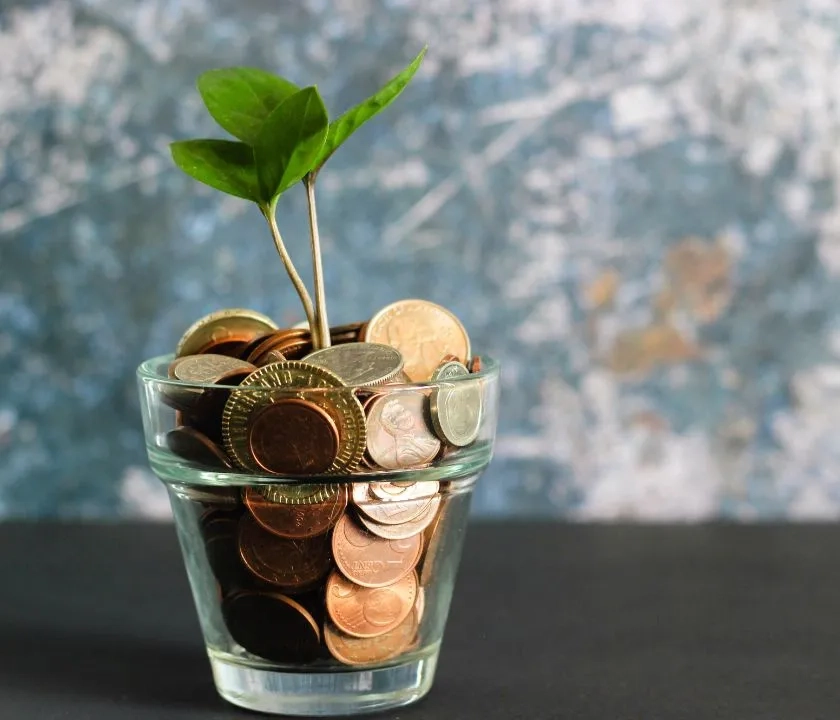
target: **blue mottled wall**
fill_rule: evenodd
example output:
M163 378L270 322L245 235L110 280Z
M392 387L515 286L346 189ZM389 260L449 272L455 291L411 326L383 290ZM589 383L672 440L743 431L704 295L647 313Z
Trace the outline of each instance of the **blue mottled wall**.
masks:
M429 42L431 52L417 80L390 111L341 150L321 179L320 202L333 321L361 319L400 296L424 296L454 308L471 331L475 347L503 359L505 397L497 459L478 490L477 511L595 518L830 517L840 516L840 188L840 7L835 0L304 0L90 0L0 1L0 509L4 514L61 515L161 514L166 500L146 469L132 371L141 358L169 350L193 318L221 306L251 306L291 322L301 317L256 210L196 185L171 168L167 142L214 132L192 87L196 74L212 66L247 63L277 70L300 82L316 82L336 112L357 101ZM280 218L295 255L307 255L301 193L283 202Z

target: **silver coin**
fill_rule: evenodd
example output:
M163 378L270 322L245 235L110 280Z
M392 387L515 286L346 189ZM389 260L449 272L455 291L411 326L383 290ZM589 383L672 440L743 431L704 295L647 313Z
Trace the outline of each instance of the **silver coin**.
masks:
M422 390L398 390L380 395L370 404L367 420L367 450L373 462L380 467L391 470L409 469L424 466L432 462L440 450L441 442L428 427L425 419L427 399Z
M370 482L370 494L375 497L385 501L402 501L429 497L438 492L439 486L439 481L405 482Z
M436 495L431 497L419 515L413 519L397 525L384 524L376 522L363 513L358 513L359 521L372 533L384 539L395 540L405 539L426 529L432 522L436 516L441 502L441 495Z
M318 350L305 357L305 362L330 370L341 378L349 386L364 386L377 385L389 382L398 376L402 370L404 363L401 353L393 347L375 343L345 343Z
M473 442L478 435L482 418L482 393L480 384L476 381L460 380L450 383L445 380L467 377L471 374L464 365L456 361L442 363L433 373L432 382L438 384L432 391L430 402L430 414L435 433L444 441L454 446L463 447Z
M359 482L353 484L352 497L354 504L360 512L378 524L397 525L413 520L424 512L429 502L429 497L403 500L381 500L371 495L368 483Z

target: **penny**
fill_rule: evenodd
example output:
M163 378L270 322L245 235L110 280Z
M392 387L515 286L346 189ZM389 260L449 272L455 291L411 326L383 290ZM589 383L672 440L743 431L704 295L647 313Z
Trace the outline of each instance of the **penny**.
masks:
M480 356L474 356L471 361L469 369L471 373L480 373L482 369L482 364Z
M306 356L305 361L334 372L349 386L371 386L389 382L401 372L403 367L403 358L399 351L392 347L384 344L355 342L332 346L318 350Z
M347 502L347 489L341 485L335 495L321 502L308 504L295 504L275 503L268 500L250 485L243 491L243 499L248 510L263 528L281 537L296 539L312 537L326 533L335 524L346 508Z
M295 475L315 475L323 473L330 469L338 454L339 436L336 424L328 413L316 404L299 398L286 398L259 408L249 417L248 428L251 455L260 467L268 473Z
M240 589L248 584L250 578L240 559L237 544L238 512L213 510L202 516L200 520L201 532L203 537L207 562L224 595L235 589Z
M238 535L238 548L243 564L260 580L279 587L288 592L300 592L312 586L328 573L331 565L330 544L326 535L304 540L281 538L260 526L252 516L246 515L240 520Z
M414 613L416 617L417 624L420 625L425 612L425 588L419 585L417 596L415 603Z
M396 628L375 638L358 638L343 632L330 621L325 622L323 633L325 642L332 656L340 662L349 665L363 665L383 662L399 655L407 649L416 635L418 622L415 612L411 612Z
M382 500L370 495L369 484L362 482L354 482L352 490L352 496L353 502L360 512L378 524L397 525L407 522L416 518L425 511L429 502L429 497L418 497L405 500Z
M297 483L290 483L263 485L258 485L252 488L266 499L274 503L297 504L310 504L322 502L334 496L338 491L340 486L336 484L309 484Z
M221 428L225 449L235 464L244 469L259 473L263 468L252 458L249 428L250 416L257 410L282 398L299 397L317 405L329 414L337 426L340 440L338 453L329 470L331 474L350 473L358 464L365 450L366 430L364 413L359 402L349 389L345 388L340 378L327 370L298 361L270 364L259 369L247 377L236 390L232 390L222 415ZM317 388L319 392L305 392Z
M401 540L385 540L356 525L349 515L345 514L335 526L332 537L332 549L336 564L345 577L359 585L372 588L385 586L395 583L414 569L418 562L423 548L423 540L420 534Z
M431 498L417 517L397 525L377 523L363 513L359 513L359 520L370 532L384 539L403 539L423 531L434 519L440 504L441 497L437 495Z
M243 343L252 341L257 335L275 330L277 326L269 317L252 310L235 308L216 311L201 318L188 328L178 343L176 349L176 357L198 354L211 346L223 343Z
M423 587L430 585L436 577L437 566L440 561L441 548L444 544L445 532L447 528L446 521L450 498L441 501L439 512L433 522L429 524L424 533L424 543L425 547L421 564L419 577L420 583Z
M241 591L232 594L225 598L221 609L226 626L234 641L251 654L270 661L296 663L314 661L319 654L320 640L320 630L312 616L301 604L280 593L270 592Z
M470 343L465 329L454 314L437 304L423 300L410 299L396 302L384 308L370 320L365 330L364 341L387 344L399 350L405 361L404 370L413 382L427 381L444 356L452 354L460 361L466 363L470 355Z
M432 382L436 384L432 391L430 401L430 413L433 426L438 437L452 445L461 447L471 444L478 436L482 418L482 389L477 380L460 380L469 377L469 372L465 366L458 362L446 362L437 368L432 376ZM451 379L455 381L445 382Z
M308 330L285 329L279 330L264 337L262 342L253 346L249 353L247 360L257 365L257 360L268 351L290 340L304 338L308 338Z
M419 390L400 390L380 396L371 404L368 416L367 435L367 449L372 460L380 467L391 470L409 469L423 466L432 462L440 450L441 442L430 430L425 420L426 396Z
M439 481L388 481L386 482L369 482L369 491L371 495L382 500L392 501L399 500L410 500L420 498L427 498L438 492L440 485Z
M222 449L205 435L191 427L180 426L167 433L166 438L167 445L172 452L189 461L199 465L223 469L231 469L232 465Z
M376 588L369 588L357 585L346 579L339 572L335 571L330 576L326 585L326 605L330 618L340 630L355 637L367 638L380 636L396 628L409 614L413 608L417 593L417 576L413 571L391 586Z

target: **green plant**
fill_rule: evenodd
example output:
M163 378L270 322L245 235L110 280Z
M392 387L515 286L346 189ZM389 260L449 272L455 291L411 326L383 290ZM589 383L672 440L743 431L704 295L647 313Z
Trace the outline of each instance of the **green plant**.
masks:
M179 141L171 144L172 157L178 167L193 178L220 191L254 202L267 221L277 251L303 305L315 348L330 345L315 197L315 185L318 174L332 155L356 130L390 104L403 90L417 71L425 53L425 47L406 68L392 78L378 91L331 122L322 99L315 86L300 88L288 80L256 68L239 67L210 70L199 77L197 87L212 118L237 140L201 139ZM306 191L314 275L315 305L293 263L277 226L276 207L281 195L301 181Z

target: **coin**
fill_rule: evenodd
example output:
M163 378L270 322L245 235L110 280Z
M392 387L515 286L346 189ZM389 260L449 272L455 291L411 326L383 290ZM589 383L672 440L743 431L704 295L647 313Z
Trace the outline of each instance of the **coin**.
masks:
M242 379L257 368L250 363L223 355L211 354L202 354L179 357L169 366L169 374L171 378L184 382L196 384L225 384L225 380L232 377Z
M377 398L370 406L367 429L367 449L373 461L382 468L393 470L414 468L429 464L437 455L441 447L440 441L429 429L425 419L426 397L420 390L399 390Z
M215 345L237 342L241 343L250 342L258 335L276 329L276 324L267 316L252 310L235 308L216 311L201 318L188 328L178 343L176 349L176 357L198 354Z
M338 454L339 442L338 430L330 414L314 403L298 398L285 398L258 408L249 416L248 427L250 454L260 467L268 473L294 475L315 475L323 473L330 469Z
M466 364L470 355L470 343L465 329L455 315L443 307L425 300L408 299L396 302L382 309L369 322L365 330L364 341L387 344L399 350L405 361L404 370L413 382L427 381L444 356L451 354Z
M174 429L167 433L166 438L167 445L172 452L189 461L199 465L223 469L231 469L232 465L220 447L206 436L193 428L182 426Z
M480 356L476 356L471 359L469 370L470 368L470 373L480 373L482 369L482 364Z
M445 382L449 379L456 379L468 377L470 373L465 366L458 362L446 362L437 368L432 376L432 382L436 384L431 393L430 410L432 424L438 437L452 445L462 447L470 444L478 437L482 416L482 389L476 380Z
M375 588L393 584L412 571L418 562L423 546L423 541L420 534L401 540L385 540L356 525L349 515L345 514L335 526L332 538L332 549L336 564L345 577L358 585Z
M409 537L424 530L434 519L440 503L440 495L431 497L418 516L410 520L397 525L379 523L374 521L365 514L359 513L359 520L370 532L382 538L395 540Z
M438 492L440 485L439 481L387 481L385 482L369 482L369 491L371 495L380 499L389 501L398 500L408 500L420 498L427 498Z
M242 564L237 547L237 532L239 513L219 510L211 510L201 517L200 524L208 564L224 595L236 589L240 589L248 584L250 578Z
M441 549L443 547L446 528L446 520L450 498L441 501L439 512L433 522L429 524L424 533L424 542L425 546L419 576L420 584L425 587L432 583L436 575L436 571L439 560Z
M335 570L329 577L326 587L326 600L327 610L332 620L340 630L355 637L367 638L380 636L396 628L408 615L414 606L418 588L416 573L412 572L390 586L379 588L369 588L360 586L346 579Z
M255 489L249 486L243 491L243 499L248 510L263 528L281 537L297 539L311 537L325 533L333 526L342 514L347 504L347 489L341 485L335 495L321 502L306 504L297 504L275 503L268 500Z
M418 622L416 613L410 612L396 628L375 638L357 638L343 632L333 623L329 621L325 623L323 632L326 645L334 658L347 665L363 665L383 662L400 654L408 648L416 634Z
M335 373L349 386L367 386L387 383L399 374L403 367L403 358L399 351L390 346L376 343L354 343L335 345L315 351L304 358L307 363L322 367Z
M233 640L251 654L273 662L308 662L316 659L319 653L320 639L319 628L312 616L301 604L283 594L271 592L240 591L230 595L223 600L222 611L225 624Z
M340 378L326 370L297 361L270 364L259 369L247 377L237 390L233 390L223 412L221 426L225 449L235 464L244 469L259 473L263 468L252 458L249 431L250 417L255 410L280 398L298 397L316 404L330 415L337 426L340 440L338 454L328 471L333 474L349 473L357 466L364 452L366 437L365 417L361 405L349 389L345 388ZM317 387L320 392L306 392Z
M258 485L252 488L266 499L274 503L297 504L310 504L322 502L334 496L338 491L340 486L336 484L281 483L283 484Z
M241 559L247 568L260 580L278 586L286 592L299 592L307 589L328 573L331 565L330 544L326 535L303 540L282 538L263 529L251 515L244 515L240 521L238 535L238 547Z
M425 612L425 589L423 586L419 586L417 596L415 603L414 613L416 617L417 624L420 625Z
M381 500L371 495L368 483L360 482L353 483L352 496L353 502L360 512L378 524L397 525L407 522L416 518L425 511L429 502L429 497L420 497L403 500Z

